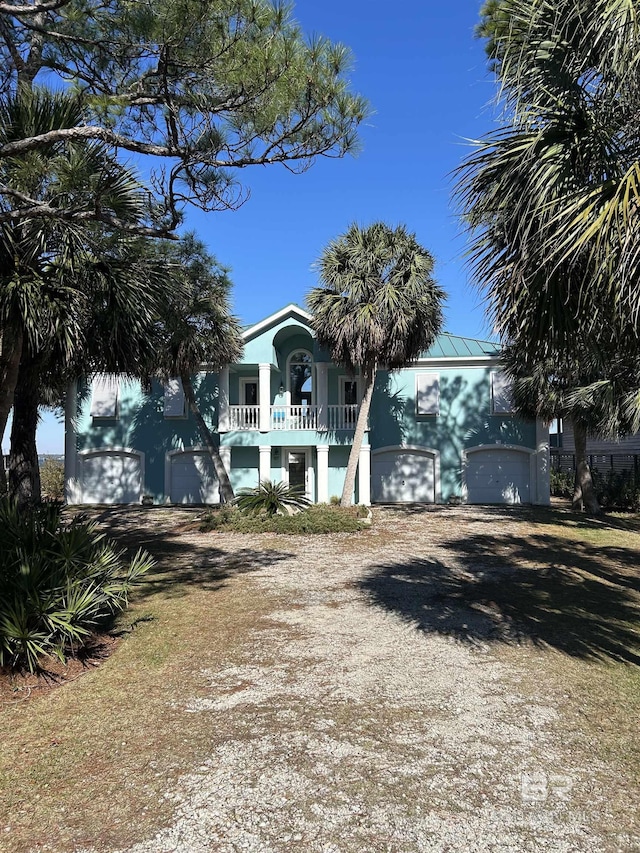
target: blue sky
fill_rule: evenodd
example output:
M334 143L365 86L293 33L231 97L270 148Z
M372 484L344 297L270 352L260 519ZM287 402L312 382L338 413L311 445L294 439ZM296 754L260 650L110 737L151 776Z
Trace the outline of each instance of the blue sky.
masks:
M297 176L278 166L248 169L241 176L252 194L240 210L206 214L188 211L185 228L196 231L222 263L230 267L234 286L234 308L243 323L252 323L292 301L304 305L305 294L316 282L313 264L327 243L356 221L362 225L379 220L392 224L404 223L436 258L436 277L448 294L446 327L451 333L476 337L490 336L479 297L469 280L464 259L465 244L451 198L451 173L469 150L468 140L478 138L493 127L495 87L487 67L482 43L473 36L481 0L455 0L433 3L422 0L399 0L394 3L365 0L297 0L293 14L307 34L321 34L350 46L353 54L352 88L369 99L373 112L361 132L361 153L338 160L319 160L308 172ZM63 427L47 414L38 435L40 453L63 452Z

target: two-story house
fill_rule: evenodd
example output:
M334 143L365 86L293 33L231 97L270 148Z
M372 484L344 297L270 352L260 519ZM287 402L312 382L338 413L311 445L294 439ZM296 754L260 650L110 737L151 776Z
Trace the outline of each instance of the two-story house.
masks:
M401 371L378 373L367 430L360 455L354 500L361 503L390 502L548 503L548 431L542 423L528 422L512 415L508 386L499 368L496 344L445 334L440 335L428 353ZM310 323L310 316L298 306L291 305L244 330L245 349L242 361L215 372L203 368L194 381L201 411L219 438L220 452L235 490L256 485L265 478L303 487L311 501L326 502L341 493L362 391L361 377L349 375L318 347ZM218 503L219 497L215 473L177 379L143 388L139 382L99 375L90 383L79 381L70 390L67 403L66 462L67 497L70 503L138 503L144 496L156 503Z

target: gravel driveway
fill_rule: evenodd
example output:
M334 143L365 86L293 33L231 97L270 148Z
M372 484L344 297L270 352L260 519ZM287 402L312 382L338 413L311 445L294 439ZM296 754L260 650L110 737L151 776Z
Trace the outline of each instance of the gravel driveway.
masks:
M166 793L167 808L173 810L172 826L130 849L130 853L233 853L241 851L318 853L488 851L640 851L640 841L629 826L611 830L607 802L612 786L624 784L610 768L597 766L592 756L564 744L562 694L552 682L536 684L524 677L527 656L544 654L538 649L514 645L513 627L490 607L457 606L450 582L492 569L460 560L445 543L508 528L518 516L507 510L460 507L416 511L383 509L368 536L254 537L215 534L215 546L232 556L238 547L271 550L277 557L241 580L253 586L256 596L271 596L276 603L271 615L247 635L240 656L201 673L206 695L180 700L185 714L210 715L214 732L219 724L220 738L213 738L209 757ZM500 652L510 642L511 655ZM431 580L426 594L424 576Z

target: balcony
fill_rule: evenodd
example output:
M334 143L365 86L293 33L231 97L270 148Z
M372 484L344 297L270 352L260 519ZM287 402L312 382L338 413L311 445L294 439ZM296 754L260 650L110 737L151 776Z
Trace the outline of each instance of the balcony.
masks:
M354 404L352 405L331 405L327 407L327 427L329 431L344 430L354 431L359 411L359 406Z
M259 406L255 405L233 405L228 407L228 427L230 431L241 430L257 430L259 427Z
M300 405L293 405L291 406L272 406L270 409L270 428L274 430L318 430L318 406Z
M306 430L323 431L354 430L358 414L359 405L330 405L325 407L325 418L321 407L314 405L270 406L269 415L269 429L275 431ZM228 430L260 430L260 406L232 405L228 407Z

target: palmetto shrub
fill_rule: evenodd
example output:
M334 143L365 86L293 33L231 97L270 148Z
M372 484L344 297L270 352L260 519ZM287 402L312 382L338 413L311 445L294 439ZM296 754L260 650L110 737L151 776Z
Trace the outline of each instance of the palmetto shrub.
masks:
M632 471L621 471L592 469L595 491L601 506L610 509L626 510L633 512L640 512L640 483Z
M304 496L303 488L292 487L282 482L275 482L265 479L260 482L259 486L240 490L235 500L236 506L246 514L256 515L263 513L269 516L286 513L289 509L302 510L307 508L311 502Z
M151 558L140 550L131 561L99 532L94 523L78 520L65 524L61 520L61 508L54 504L45 504L32 509L19 511L14 503L3 497L0 501L0 665L14 667L26 665L31 671L37 669L42 655L53 655L63 661L68 653L79 649L103 620L126 607L130 590L153 565Z
M309 506L305 511L291 515L245 514L228 505L209 510L201 520L200 529L203 533L214 532L229 532L246 534L269 533L300 535L307 535L341 533L363 533L363 526L360 508L345 508L322 504Z

